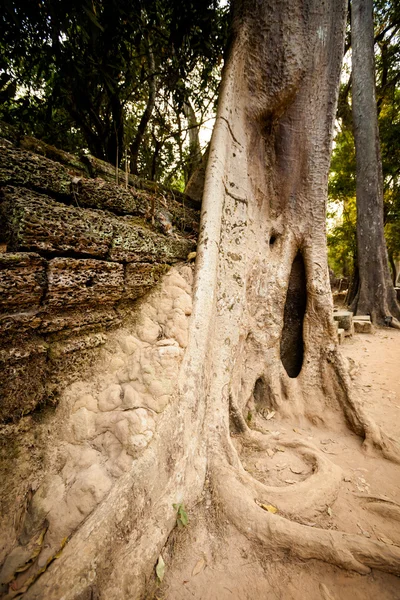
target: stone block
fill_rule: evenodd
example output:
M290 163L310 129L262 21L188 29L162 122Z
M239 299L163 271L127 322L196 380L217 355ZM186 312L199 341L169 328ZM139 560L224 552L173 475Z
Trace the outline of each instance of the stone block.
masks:
M0 253L0 313L9 312L19 312L28 309L32 310L39 305L45 289L46 279L45 275L46 261L38 255L33 253Z
M339 328L341 328L345 330L346 331L351 331L352 326L353 314L352 312L343 310L338 310L340 311L334 311L333 316L334 320L338 322L339 324Z
M70 197L71 176L65 167L49 159L31 152L11 147L2 147L1 153L0 170L0 186L11 185L21 186L61 197Z
M355 331L355 333L364 333L369 334L373 333L373 327L371 321L363 320L358 320L358 318L355 318L353 322Z
M50 361L54 362L61 359L63 360L67 354L70 354L76 352L80 352L89 350L105 344L107 337L105 333L94 333L89 335L74 337L58 342L52 343L49 349L49 357Z
M108 215L96 210L67 206L42 195L29 190L7 187L2 190L3 200L0 206L0 222L5 233L10 249L16 251L36 251L50 253L71 253L97 257L101 258L106 256L110 247L113 234L112 218Z
M341 328L338 328L338 343L341 344L344 342L345 338L345 330Z
M115 263L90 259L55 258L49 261L48 272L48 290L45 306L59 306L84 305L113 304L121 298L124 287L124 278L123 265Z
M101 179L88 179L82 178L77 182L75 190L76 199L80 206L112 211L118 214L131 214L135 215L145 213L145 207L140 205L139 198L133 193L123 187L117 185L113 182L108 182Z
M352 322L349 329L345 329L344 332L345 337L352 337L354 334L355 333L354 328L354 323L352 320Z
M134 220L132 223L129 218L120 218L114 220L114 235L111 249L109 254L109 258L114 261L131 263L132 262L147 262L172 263L181 260L186 260L187 255L195 248L195 241L187 238L179 238L157 234L145 227L137 225Z
M43 343L31 343L16 347L4 348L0 352L0 422L17 419L35 409L46 398L46 381L48 369L47 358L47 345Z
M131 263L126 265L125 274L125 292L124 297L131 299L134 299L142 295L157 283L161 276L167 272L169 268L168 265L152 263Z
M103 330L107 329L112 326L116 326L121 324L121 319L117 313L112 307L101 305L97 307L90 305L82 305L77 308L77 306L55 308L48 311L44 311L40 316L40 325L38 331L42 334L57 334L58 339L64 335L70 335L76 333L80 333L84 331Z

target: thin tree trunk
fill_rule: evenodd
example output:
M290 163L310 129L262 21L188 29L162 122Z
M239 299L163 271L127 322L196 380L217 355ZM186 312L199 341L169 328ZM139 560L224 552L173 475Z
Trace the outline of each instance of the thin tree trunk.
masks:
M148 81L149 87L149 92L146 107L142 115L135 138L130 147L131 158L130 159L130 170L133 175L138 175L138 164L139 152L143 139L146 130L154 109L156 97L156 85L155 64L154 55L149 43L148 51L149 73Z
M389 261L392 271L392 278L393 286L396 286L397 276L396 262L395 261L392 253L388 252Z
M351 307L355 314L369 314L373 322L380 325L390 322L394 326L399 326L400 313L389 271L387 250L384 235L383 192L383 182L375 89L373 10L373 0L352 0L352 51L353 73L353 116L356 153L357 238L357 248L359 275L359 286Z
M183 103L183 109L189 128L189 158L185 172L185 184L187 184L191 176L200 164L202 159L201 148L199 138L199 132L200 128L198 124L195 112L189 100L188 100Z

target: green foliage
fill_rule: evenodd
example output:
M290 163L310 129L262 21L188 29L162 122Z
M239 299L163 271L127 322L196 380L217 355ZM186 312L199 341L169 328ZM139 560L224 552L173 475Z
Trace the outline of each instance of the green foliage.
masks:
M143 176L161 180L179 179L179 175L167 169L179 159L179 146L185 143L177 134L177 120L185 101L190 100L200 118L214 105L220 78L220 65L227 39L228 9L220 7L217 0L206 0L182 2L171 0L43 0L22 3L15 0L7 0L0 19L0 118L20 128L23 133L30 134L71 152L85 146L94 155L115 164L116 160L121 164L125 149L130 149L152 90L156 87L156 104L139 151L139 170Z
M160 555L157 562L156 567L156 574L159 582L161 583L163 580L165 573L165 563L162 556Z
M375 23L375 54L376 60L377 102L383 174L385 236L389 255L392 261L400 258L400 78L400 5L392 0L374 0ZM338 114L339 120L332 156L329 180L328 221L328 255L330 267L339 275L351 275L356 255L356 235L355 176L356 170L354 140L352 129L350 100L351 96L351 86L345 82L340 89ZM349 77L348 65L344 64L344 69Z
M189 524L188 517L183 503L178 503L180 504L173 504L173 508L177 511L177 522L178 528L185 527Z

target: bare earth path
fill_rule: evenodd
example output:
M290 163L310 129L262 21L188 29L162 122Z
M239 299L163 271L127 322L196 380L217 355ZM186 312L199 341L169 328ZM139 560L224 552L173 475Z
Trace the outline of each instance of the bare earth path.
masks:
M319 561L302 562L281 554L273 555L251 543L226 521L223 514L211 509L212 488L204 492L204 499L189 516L190 524L188 528L175 529L163 554L166 565L165 578L154 597L167 600L258 600L400 600L400 578L374 570L368 576L346 571ZM378 457L365 455L358 437L333 422L331 427L312 426L308 421L292 422L279 419L276 414L269 418L258 418L252 427L274 434L276 441L274 451L267 454L248 448L241 449L241 459L246 469L252 476L275 489L307 479L311 472L311 468L300 461L297 455L279 445L280 438L304 439L324 452L329 460L342 469L342 481L336 498L328 498L325 506L306 518L300 516L297 521L311 526L363 535L370 539L400 546L400 466ZM391 437L400 440L400 332L383 328L372 335L357 334L353 339L347 339L342 347L343 354L349 359L354 386L366 409ZM298 497L299 506L303 505L306 499Z

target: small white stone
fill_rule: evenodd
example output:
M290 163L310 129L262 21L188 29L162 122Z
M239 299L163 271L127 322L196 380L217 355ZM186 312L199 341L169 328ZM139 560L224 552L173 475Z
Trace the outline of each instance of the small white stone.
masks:
M121 338L119 341L121 348L125 354L129 355L129 356L133 354L139 349L140 349L141 343L137 338L131 335Z
M123 449L120 454L114 461L110 461L107 463L107 467L110 473L115 477L119 477L130 470L133 462L133 458Z
M140 395L130 384L126 384L123 386L124 392L122 403L122 408L127 409L139 408L144 406Z
M166 394L155 398L149 394L143 395L143 402L145 406L156 413L161 413L166 407L170 403L171 396Z
M172 338L167 338L169 339L165 339L159 340L156 344L156 346L161 347L167 346L171 346L178 347L179 346L177 341L176 340Z
M141 371L141 367L140 362L136 356L131 359L131 360L128 366L129 381L133 381L139 378L140 373Z
M113 427L113 433L117 439L122 445L122 446L127 447L129 443L130 435L130 429L128 420L123 420L116 423Z
M80 408L85 408L90 411L95 412L99 411L98 410L97 401L93 396L89 394L85 394L76 401L74 405L73 412L77 412Z
M152 344L152 343L156 342L161 332L160 326L149 318L150 317L145 316L138 327L137 330L139 337L142 341Z
M76 441L81 442L90 439L95 436L96 432L95 421L95 416L93 412L89 411L85 408L81 408L71 416L72 427Z
M137 434L131 438L131 445L134 447L130 450L138 449L137 450L143 449L148 445L149 441L148 436L147 436L143 434Z
M107 366L107 370L112 371L110 372L114 373L120 370L124 367L125 363L122 357L120 356L114 356L108 364Z
M89 514L94 508L101 501L111 488L111 481L104 468L97 463L84 471L80 472L70 490L68 494L68 502L74 504L83 515Z
M122 404L122 389L120 385L116 384L113 384L100 394L98 405L99 409L104 412L107 411L111 411L118 407Z
M152 380L148 388L151 395L155 398L159 398L160 396L169 395L173 392L173 383L169 380L162 380L164 381L156 380Z

